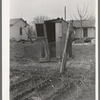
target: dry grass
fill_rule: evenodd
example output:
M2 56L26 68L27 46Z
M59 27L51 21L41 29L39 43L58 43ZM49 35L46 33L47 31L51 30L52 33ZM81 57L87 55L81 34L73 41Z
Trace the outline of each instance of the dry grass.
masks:
M67 69L67 74L66 76L72 80L77 79L81 80L81 85L75 81L75 87L72 87L72 89L69 89L66 93L62 94L59 98L53 99L56 100L90 100L96 100L94 99L95 95L95 46L91 44L89 45L73 45L73 58L68 60L67 64L68 70ZM51 62L46 63L42 63L34 62L35 61L31 58L33 57L34 59L34 55L37 55L37 52L35 47L31 45L28 46L28 44L18 44L20 45L12 44L15 46L11 46L11 57L13 60L12 59L10 63L11 67L11 81L14 82L20 81L25 78L34 75L48 76L52 74L60 68L59 63ZM21 57L20 56L25 55L22 52L24 47L26 47L26 46L30 47L25 50L28 51L26 50L30 48L33 50L32 52L33 52L31 56L28 56L31 51L25 56L24 57L24 59L22 60L17 61L15 58L15 56ZM47 93L46 91L43 93ZM31 48L32 46L34 49ZM15 48L16 46L17 50ZM23 45L25 46L22 46ZM48 92L48 89L47 90Z
M14 43L10 43L10 60L13 61L18 61L23 58L34 60L38 60L39 56L39 51L43 45L41 42L34 42L33 44L31 43L24 43L12 42Z

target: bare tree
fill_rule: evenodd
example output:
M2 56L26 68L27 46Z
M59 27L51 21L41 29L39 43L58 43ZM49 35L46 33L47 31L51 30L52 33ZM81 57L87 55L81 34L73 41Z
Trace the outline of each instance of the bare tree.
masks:
M28 31L27 32L28 39L32 42L30 43L33 43L33 38L36 38L36 34L35 23L42 23L46 20L48 20L50 19L46 16L36 16L33 20L33 21L29 23L32 24L28 27L27 28Z
M36 35L35 23L44 23L45 20L50 20L50 18L46 16L41 16L43 15L34 17L33 22L32 20L33 28L35 35Z
M94 17L93 13L90 13L88 9L89 6L87 4L87 6L84 4L83 8L80 8L79 5L80 4L76 5L77 13L78 16L76 18L76 15L74 13L73 16L71 14L70 16L72 20L79 20L80 21L81 33L82 31L83 25L82 27L83 23L84 20L89 20L94 19Z
M46 20L47 20L51 19L46 16L37 16L33 19L33 23L42 23Z
M83 8L80 8L78 3L76 6L78 16L76 18L76 15L74 13L72 17L72 15L70 16L72 19L81 20L89 20L94 19L93 11L92 13L88 11L90 10L87 8L89 8L88 4L87 6L84 4Z
M28 38L32 44L33 42L33 40L36 36L36 34L32 26L28 26L30 27L27 27L28 32L27 33Z

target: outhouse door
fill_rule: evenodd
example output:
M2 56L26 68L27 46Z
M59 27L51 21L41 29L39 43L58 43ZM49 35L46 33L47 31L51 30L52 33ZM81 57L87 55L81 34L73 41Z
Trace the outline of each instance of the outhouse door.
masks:
M45 24L46 26L47 36L49 47L50 54L50 58L55 57L56 57L56 44L55 40L56 42L55 38L56 40L55 35L55 23L51 22L46 22Z
M61 23L57 23L55 24L55 28L56 40L56 58L61 58L61 49L62 45L61 47L62 43L61 45L62 34L62 30Z

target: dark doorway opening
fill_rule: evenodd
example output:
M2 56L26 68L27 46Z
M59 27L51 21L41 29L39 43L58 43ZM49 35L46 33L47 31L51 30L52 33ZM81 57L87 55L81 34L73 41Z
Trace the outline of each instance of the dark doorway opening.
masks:
M55 33L55 23L53 22L45 22L46 27L47 35L49 46L50 53L50 57L56 57L56 46Z
M83 37L88 37L88 32L87 28L83 28Z

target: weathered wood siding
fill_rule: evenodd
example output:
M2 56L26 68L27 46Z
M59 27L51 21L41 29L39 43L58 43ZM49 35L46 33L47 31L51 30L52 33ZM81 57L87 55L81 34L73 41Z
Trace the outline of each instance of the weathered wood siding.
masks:
M56 57L59 58L60 58L61 54L60 56L60 50L61 52L60 47L61 49L60 45L61 47L61 41L62 31L62 27L61 23L56 23L55 26L56 30L55 28L56 33L55 31L56 37Z
M25 39L26 41L27 37L27 33L26 35L27 30L28 29L24 27L25 25L25 23L21 20L20 20L17 22L12 26L10 26L10 38L15 38L17 41L21 39ZM20 29L22 26L22 35L20 35Z
M64 21L62 21L62 32L61 45L61 50L60 48L61 51L60 53L61 57L63 52L66 39L66 36L68 28L68 23L67 23Z

